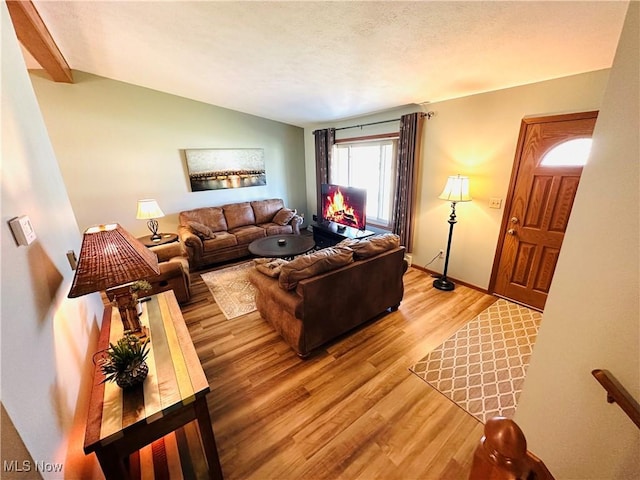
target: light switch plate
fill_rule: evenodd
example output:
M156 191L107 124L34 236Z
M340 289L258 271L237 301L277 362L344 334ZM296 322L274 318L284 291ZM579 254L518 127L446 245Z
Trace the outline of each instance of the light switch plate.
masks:
M9 223L17 243L19 246L22 245L26 246L32 243L37 238L34 230L28 216L24 215L23 216L17 217L9 221Z

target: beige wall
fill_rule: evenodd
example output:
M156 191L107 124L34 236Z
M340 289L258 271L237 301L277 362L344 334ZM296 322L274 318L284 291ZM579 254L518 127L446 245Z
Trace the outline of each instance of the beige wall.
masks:
M640 432L619 407L606 403L606 393L590 373L594 368L607 369L623 384L636 401L640 400L640 144L640 61L640 2L631 3L594 134L592 155L584 169L546 307L543 320L515 419L526 433L530 449L543 459L557 479L640 479Z
M419 106L410 106L372 116L356 118L346 122L318 125L305 129L305 143L307 182L307 209L311 211L316 202L315 195L314 139L312 133L313 129L366 123L395 118L404 113L421 110L435 112L435 116L425 122L416 219L416 229L413 250L413 264L423 266L442 249L446 249L450 204L438 199L449 175L460 174L470 176L472 202L457 204L458 222L454 229L448 275L482 288L488 287L503 210L489 209L489 199L495 197L505 199L508 187L521 120L525 116L595 110L599 108L608 76L608 69L441 102ZM393 123L360 129L341 131L337 135L357 136L396 130L399 124ZM427 268L442 272L444 260L437 260Z
M273 197L283 198L288 206L303 211L306 205L302 129L281 123L76 71L73 84L57 84L33 72L31 77L60 166L80 230L95 224L117 222L137 236L147 234L146 222L135 219L137 199L156 198L166 216L159 219L160 231L176 232L178 211L199 207ZM263 186L200 192L190 192L183 150L190 148L264 148L267 185Z
M2 403L35 462L62 463L69 478L81 478L85 457L82 451L83 421L75 412L85 413L88 387L91 381L89 353L95 343L103 308L99 294L94 294L72 300L66 298L73 275L65 254L70 249L79 250L81 238L54 153L46 131L5 4L0 2L2 63L1 92L2 117L1 238L1 348L0 379ZM30 246L17 246L7 223L9 219L21 215L29 215L38 238ZM44 478L62 478L62 474L44 473ZM3 461L22 460L3 457ZM32 477L28 474L23 474L21 478ZM2 441L6 431L2 428Z

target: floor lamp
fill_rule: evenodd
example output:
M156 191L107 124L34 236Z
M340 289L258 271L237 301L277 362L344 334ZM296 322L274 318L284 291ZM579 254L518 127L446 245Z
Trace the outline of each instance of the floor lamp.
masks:
M448 221L449 225L449 232L443 274L433 282L433 286L438 289L448 291L454 290L455 284L447 278L447 274L450 252L452 238L453 228L456 222L456 217L455 208L457 202L464 202L472 200L469 194L469 177L457 175L448 177L446 185L442 193L438 198L444 200L451 201L451 213Z

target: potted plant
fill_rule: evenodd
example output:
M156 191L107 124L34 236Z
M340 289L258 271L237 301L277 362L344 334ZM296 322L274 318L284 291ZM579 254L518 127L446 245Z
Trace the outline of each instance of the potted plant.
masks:
M132 334L125 334L115 345L110 343L109 347L106 351L106 358L101 366L101 370L105 377L103 382L110 381L115 381L120 388L126 389L142 383L148 374L148 366L146 363L146 359L149 352L149 339L142 340Z

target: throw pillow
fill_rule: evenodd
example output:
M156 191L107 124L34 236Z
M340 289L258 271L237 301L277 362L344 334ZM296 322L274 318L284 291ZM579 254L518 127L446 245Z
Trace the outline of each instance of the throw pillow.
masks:
M292 210L285 208L281 208L275 215L272 222L283 226L288 224L293 218L297 214L296 210Z
M215 236L210 228L205 225L198 222L192 221L188 221L187 226L190 231L202 239L210 239L215 238Z
M399 246L399 236L391 233L386 233L360 239L346 239L340 242L338 245L350 248L354 251L354 257L357 259L365 259L379 254L385 251L390 250Z
M346 247L340 247L336 246L319 250L312 253L300 256L282 266L279 278L279 283L280 287L286 290L291 290L295 288L300 280L312 277L338 268L353 262L353 251Z
M254 261L256 269L260 272L270 277L275 278L279 277L281 270L282 266L288 263L288 261L280 258L265 258L263 259L255 259Z

